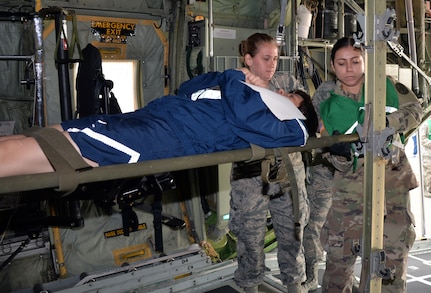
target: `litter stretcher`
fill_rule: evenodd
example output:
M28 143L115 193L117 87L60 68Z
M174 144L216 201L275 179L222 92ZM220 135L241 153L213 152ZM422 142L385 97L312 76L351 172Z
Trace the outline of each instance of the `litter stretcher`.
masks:
M159 186L160 189L149 189L148 192L155 193L160 197L156 200L160 203L163 191L170 186L159 183L167 177L159 176L170 172L241 161L263 160L262 177L269 181L269 167L273 158L277 156L287 157L286 154L290 152L304 151L326 146L343 141L354 141L358 140L358 135L345 135L320 138L310 138L304 147L290 147L274 149L264 149L253 145L248 149L229 151L128 164L115 165L92 168L85 163L81 157L65 138L56 130L48 128L42 128L29 134L37 139L56 171L48 173L0 178L0 194L19 192L42 194L48 194L66 201L71 201L94 198L82 198L87 195L94 196L91 192L83 192L96 183L102 184L115 180L146 177L156 181L150 182L150 187ZM50 290L57 292L118 292L131 289L140 290L151 288L155 292L165 292L170 289L178 292L184 289L190 292L202 292L220 286L220 280L227 282L232 281L236 264L233 260L215 263L211 260L210 255L204 248L194 246L188 250L163 257L163 243L160 220L163 216L160 204L155 211L153 204L155 250L162 253L157 259L138 261L122 267L93 272L77 277L73 277L39 285L39 291ZM122 207L134 208L133 198L129 201L132 193L128 193ZM289 169L286 165L285 170L278 175L276 180L286 180L289 176ZM125 223L123 218L124 232L136 223ZM277 270L277 263L275 258L273 268ZM55 226L55 221L46 222ZM276 284L276 280L267 280ZM137 196L142 191L137 190ZM142 182L139 178L138 183Z

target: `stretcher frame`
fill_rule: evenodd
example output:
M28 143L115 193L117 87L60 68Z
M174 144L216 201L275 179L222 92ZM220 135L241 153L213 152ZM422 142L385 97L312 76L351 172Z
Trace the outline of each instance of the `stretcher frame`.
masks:
M65 174L66 178L61 177L61 169L54 172L14 176L0 178L0 194L15 192L28 191L42 189L55 189L60 192L66 192L67 190L62 188L61 181L74 181L77 188L81 184L111 180L137 177L156 174L166 172L184 170L216 165L226 163L245 161L251 161L265 158L276 153L276 149L265 149L258 147L251 147L251 148L179 157L165 159L153 160L130 164L121 164L76 170L72 175L69 171ZM309 138L305 146L290 147L278 148L289 153L305 151L327 146L341 142L353 142L358 140L358 134L352 134L315 138Z

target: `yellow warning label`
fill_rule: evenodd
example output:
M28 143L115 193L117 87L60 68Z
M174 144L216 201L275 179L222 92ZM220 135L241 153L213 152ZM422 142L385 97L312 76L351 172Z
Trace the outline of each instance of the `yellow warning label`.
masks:
M91 27L92 33L98 37L100 42L113 43L126 43L127 37L135 35L136 24L132 23L127 23L104 21L91 21Z
M124 230L123 228L119 228L119 229L112 230L104 232L104 236L106 239L108 238L120 236L124 235ZM134 232L148 229L146 223L142 223L138 225L138 227L136 231L131 231L133 230L129 229L129 232Z
M116 265L120 266L125 263L130 263L145 259L152 257L152 252L149 245L147 243L118 249L113 251L114 260Z

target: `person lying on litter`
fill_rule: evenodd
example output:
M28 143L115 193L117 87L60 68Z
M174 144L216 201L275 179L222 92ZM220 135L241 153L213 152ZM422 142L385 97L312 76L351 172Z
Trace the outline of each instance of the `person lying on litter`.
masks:
M151 102L145 107L129 113L87 116L77 119L65 121L53 126L64 134L88 164L93 167L127 163L134 163L143 161L248 148L251 143L265 148L270 148L305 145L308 138L305 117L297 107L306 115L313 110L309 96L303 92L291 93L283 96L272 93L273 97L267 97L265 91L261 94L245 82L245 74L240 70L233 69L222 72L212 72L198 76L182 84L175 95L164 96ZM39 145L34 138L23 135L14 135L0 138L0 177L50 172L55 171ZM267 105L270 99L278 104L270 110ZM211 90L217 86L219 91Z

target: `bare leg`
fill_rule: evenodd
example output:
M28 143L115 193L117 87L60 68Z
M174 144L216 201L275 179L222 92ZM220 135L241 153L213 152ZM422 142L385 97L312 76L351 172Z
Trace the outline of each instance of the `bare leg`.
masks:
M0 141L0 177L50 172L55 171L37 142L34 138L21 135L16 135L3 138ZM78 147L71 139L68 133L62 130L60 125L52 126L62 132L69 140L78 152L80 152ZM98 164L84 158L85 161L92 166L98 166Z
M25 137L24 135L12 135L8 136L0 136L0 142L8 140L17 139L21 139Z
M30 137L15 137L12 139L0 141L0 177L28 174L37 173L50 172L54 171L51 165L41 149L35 139Z

